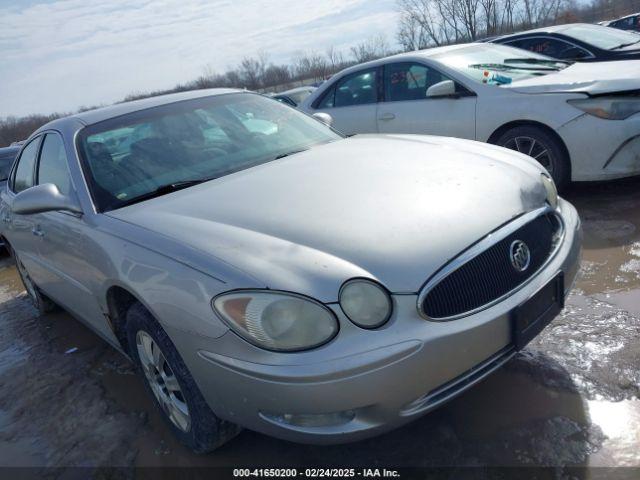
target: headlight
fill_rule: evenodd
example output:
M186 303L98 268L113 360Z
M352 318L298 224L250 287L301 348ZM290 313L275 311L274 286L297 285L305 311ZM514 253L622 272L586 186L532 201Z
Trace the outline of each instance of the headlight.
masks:
M309 349L325 343L335 336L338 331L338 323L332 312L320 303L302 296L287 293L255 290L256 291L238 291L220 295L213 300L213 308L226 322L232 330L251 343L270 350L289 351Z
M386 322L391 315L392 307L390 296L384 288L378 284L369 280L359 279L354 279L345 283L341 289L339 299L340 306L348 318L357 325L364 328L377 328Z
M551 205L553 209L556 209L558 205L558 194L557 189L553 180L549 176L545 174L541 174L541 179L544 186L546 190L546 198L547 202Z
M635 114L640 112L640 97L629 97L621 96L619 97L607 97L580 99L568 100L569 104L589 114L600 118L614 120L623 120Z

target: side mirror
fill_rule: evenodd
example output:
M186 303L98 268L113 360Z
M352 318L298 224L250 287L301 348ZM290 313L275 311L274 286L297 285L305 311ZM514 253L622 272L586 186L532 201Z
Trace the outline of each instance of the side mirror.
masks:
M17 194L14 198L11 207L12 212L23 215L41 213L52 211L65 211L77 214L83 214L82 210L76 199L62 194L54 184L47 183L29 188Z
M323 112L313 113L312 117L324 124L330 127L331 127L333 122L333 118L328 114Z
M441 97L451 97L456 95L456 89L454 81L450 80L446 80L435 84L428 88L426 92L426 98Z

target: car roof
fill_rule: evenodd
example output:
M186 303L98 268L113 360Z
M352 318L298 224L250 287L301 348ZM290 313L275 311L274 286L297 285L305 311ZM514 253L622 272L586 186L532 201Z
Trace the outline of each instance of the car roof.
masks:
M437 47L401 53L366 62L360 63L344 69L334 75L334 77L343 76L352 72L361 70L369 67L373 67L393 61L413 60L417 58L428 58L439 55L444 53L456 51L473 45L480 45L490 48L491 43L485 43L478 42L474 43L467 43Z
M17 153L20 149L22 147L18 146L15 146L11 145L13 146L1 147L0 148L0 157L8 156L8 155Z
M19 146L10 146L8 147L4 147L0 148L0 162L5 162L9 161L12 162L15 158L19 152L21 147Z
M69 116L54 120L39 128L33 135L47 129L54 129L63 124L68 124L74 122L79 124L79 128L138 111L187 100L233 93L245 92L246 90L215 88L211 89L195 90L170 94L160 95L133 101L120 103L74 114Z
M513 37L517 37L525 35L540 33L562 33L572 27L578 26L595 27L599 27L596 25L585 23L572 23L568 24L556 25L538 28L515 33L511 34L503 35L496 38L499 39L503 39Z
M611 20L610 22L614 22L617 21L622 20L633 17L640 16L640 12L636 12L616 19L615 20Z
M283 95L287 95L296 93L301 92L310 91L314 91L318 87L308 86L301 86L274 94L274 96Z

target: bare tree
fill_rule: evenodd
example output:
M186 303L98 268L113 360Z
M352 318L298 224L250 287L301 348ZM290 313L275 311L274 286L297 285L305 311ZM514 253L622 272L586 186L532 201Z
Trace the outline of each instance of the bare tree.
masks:
M397 33L397 40L403 46L405 50L417 50L425 48L430 45L440 45L441 39L439 28L440 24L435 22L433 12L430 4L432 0L399 0L400 14L400 18L399 29Z
M390 48L385 36L383 34L379 34L351 47L351 53L355 61L359 63L368 61L386 56L390 53Z
M326 51L326 55L328 63L328 67L330 71L330 73L334 73L340 69L345 65L345 61L342 52L336 50L334 46L329 46Z

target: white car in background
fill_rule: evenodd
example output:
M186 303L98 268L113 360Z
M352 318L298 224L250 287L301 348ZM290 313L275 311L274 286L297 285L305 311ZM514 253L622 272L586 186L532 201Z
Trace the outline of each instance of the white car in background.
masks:
M315 91L317 87L313 86L302 86L278 93L272 95L272 99L273 98L281 102L291 106L296 107L306 99L310 95Z
M374 133L430 134L478 140L514 149L538 160L551 174L560 188L570 181L606 180L640 174L640 61L625 61L573 64L502 45L484 44L463 44L401 54L351 67L336 75L305 100L300 108L310 114L327 113L333 118L333 127L345 134Z

